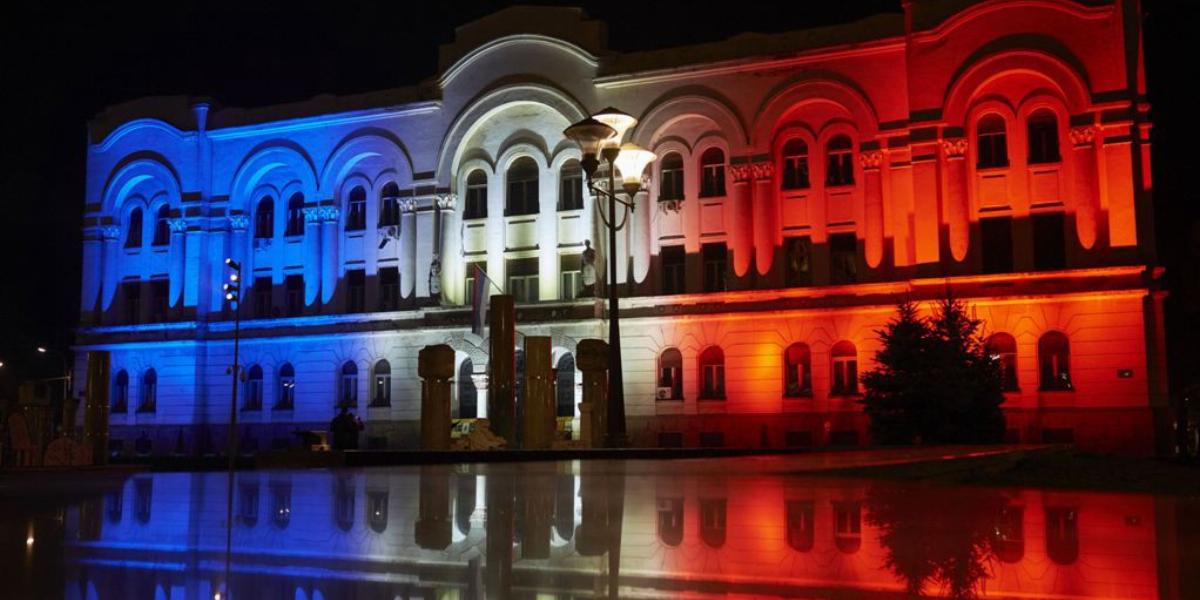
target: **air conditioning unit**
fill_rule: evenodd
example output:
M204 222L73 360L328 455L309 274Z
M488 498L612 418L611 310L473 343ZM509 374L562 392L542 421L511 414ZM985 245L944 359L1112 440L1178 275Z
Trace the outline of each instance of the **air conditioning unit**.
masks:
M673 390L672 387L656 387L656 400L668 400L672 399L672 394Z

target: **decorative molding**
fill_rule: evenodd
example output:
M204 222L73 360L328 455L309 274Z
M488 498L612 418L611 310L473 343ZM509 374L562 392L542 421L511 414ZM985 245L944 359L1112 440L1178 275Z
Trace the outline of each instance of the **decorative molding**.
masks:
M880 151L863 151L859 155L860 164L864 170L876 170L880 169L884 161L883 153Z
M169 229L172 233L186 233L188 226L188 221L184 218L175 218L173 219L168 219L167 221Z
M660 210L664 213L680 213L683 206L683 199L671 199L669 200L658 200L657 203Z
M750 165L752 177L756 180L772 179L774 172L774 163L769 161L765 161L763 162L755 162Z
M320 207L311 207L309 208L303 208L302 210L306 223L321 222L321 211Z
M1073 146L1088 146L1094 144L1095 134L1095 129L1090 126L1085 126L1081 127L1072 127L1069 131L1069 138Z
M968 145L967 138L948 138L941 141L942 150L947 158L960 158L966 155Z
M244 214L238 214L228 216L228 221L230 229L234 231L244 231L248 229L250 220L248 216Z
M748 164L741 164L728 166L732 180L736 183L742 183L750 180L753 174L752 167Z
M318 208L318 212L322 221L327 222L335 222L339 219L340 211L338 207L334 206L322 206Z
M120 239L121 229L118 225L106 225L99 228L101 239L106 240L116 240Z
M436 195L435 202L438 209L443 210L454 210L457 205L457 195L452 193Z
M401 213L405 214L416 213L418 206L418 201L414 198L403 198L398 201L398 206Z

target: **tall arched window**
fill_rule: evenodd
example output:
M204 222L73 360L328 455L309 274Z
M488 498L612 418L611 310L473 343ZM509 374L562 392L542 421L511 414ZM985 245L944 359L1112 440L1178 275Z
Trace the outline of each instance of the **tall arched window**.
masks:
M683 400L682 372L683 364L681 351L674 348L668 348L661 353L659 361L658 393L656 397L660 400Z
M127 224L125 242L125 248L138 248L142 246L143 226L143 214L141 208L133 208L129 214Z
M1017 563L1023 558L1024 550L1023 519L1023 508L1019 506L1007 506L1002 510L993 532L992 548L1000 560L1007 563Z
M375 363L373 370L373 382L372 389L371 406L380 407L390 406L391 372L390 364L386 359L381 359Z
M271 520L273 525L279 529L286 529L290 522L291 502L291 498L292 486L290 481L285 482L281 481L279 482L272 482L269 484Z
M296 192L289 198L287 209L287 219L285 235L290 237L303 235L305 221L303 212L304 206L304 198L302 193Z
M246 379L244 385L244 397L242 410L249 411L258 411L262 409L263 386L263 371L260 365L254 364L246 371Z
M784 396L791 398L810 397L812 392L811 381L811 352L806 343L794 343L785 350L784 357Z
M467 176L463 219L487 218L487 192L488 184L486 174L481 170L474 170Z
M293 366L289 363L284 363L279 369L278 393L276 402L273 408L276 410L292 410L294 407L295 395L295 374Z
M839 551L849 554L857 552L861 546L861 512L862 506L860 502L852 501L833 501L834 513L834 531L835 545Z
M118 371L113 380L112 404L111 413L124 413L128 411L129 381L128 373L123 369Z
M1059 149L1059 135L1056 115L1050 109L1038 109L1029 116L1027 123L1028 155L1028 164L1056 163L1061 161Z
M380 194L379 217L378 227L396 226L400 224L400 191L398 185L394 182L390 182L383 187Z
M850 341L840 341L831 348L832 376L831 395L853 395L858 393L857 354L855 346Z
M514 161L506 173L507 189L505 214L509 216L536 214L539 209L539 197L538 193L539 181L538 165L532 158L522 157Z
M365 229L366 219L366 193L364 188L360 186L356 186L349 192L347 207L347 213L345 223L345 229L348 231L360 231Z
M579 162L571 158L564 164L560 173L560 188L558 204L558 210L562 211L583 209L583 173Z
M1040 378L1040 389L1046 391L1066 391L1074 389L1070 379L1069 357L1069 345L1068 338L1060 332L1052 331L1045 333L1038 341L1038 354Z
M556 417L573 417L575 410L575 360L572 354L567 352L558 361L555 374L556 380Z
M389 492L381 490L379 491L367 491L367 523L370 528L377 533L382 533L386 530L388 523L388 514Z
M682 542L684 531L684 506L682 498L657 498L657 531L659 539L663 544L673 547L677 546Z
M664 156L661 162L659 201L684 200L684 164L680 154L672 152Z
M789 190L810 188L808 156L809 152L807 144L804 140L795 137L784 144L782 152L782 176L781 181L782 189Z
M1008 165L1006 126L1003 118L995 114L989 114L982 117L976 125L977 141L977 168L991 168L1004 167Z
M815 508L814 502L809 500L786 500L785 505L786 531L787 543L793 549L800 552L808 552L813 548L815 536L814 518Z
M351 361L347 361L342 366L340 372L340 381L338 397L338 406L357 407L357 366Z
M273 237L274 229L274 200L269 196L264 196L259 202L256 208L254 226L254 239L268 239Z
M1077 561L1079 552L1078 522L1076 509L1068 507L1058 507L1046 506L1045 511L1045 528L1046 550L1047 556L1055 563L1061 565L1071 565Z
M986 343L986 350L989 356L998 362L1001 370L1003 391L1018 391L1017 368L1017 351L1015 338L1008 333L998 332L989 337Z
M850 185L854 183L854 172L852 143L849 137L845 135L836 135L826 145L827 162L826 167L826 184L831 186Z
M152 240L152 246L164 246L169 244L169 239L170 233L168 220L169 222L170 209L168 205L164 204L158 208L156 215L154 233Z
M151 368L144 373L142 378L141 395L138 412L155 412L156 408L157 376L155 369Z
M716 197L725 195L725 153L719 148L710 148L702 154L700 163L701 169L701 197Z
M457 384L459 397L457 418L478 418L478 395L473 379L473 361L468 358L463 361L459 367Z
M725 360L722 349L717 346L710 346L703 351L699 358L699 368L701 379L700 399L725 399Z
M345 476L337 478L334 488L334 521L340 530L349 531L353 528L354 516L354 508L356 492L353 478Z
M701 540L708 546L714 548L722 547L726 539L726 531L727 501L723 498L700 498L700 530Z

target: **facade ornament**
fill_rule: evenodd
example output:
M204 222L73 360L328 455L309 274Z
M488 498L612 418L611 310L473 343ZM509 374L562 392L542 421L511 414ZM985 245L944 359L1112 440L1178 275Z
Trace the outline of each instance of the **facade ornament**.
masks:
M863 170L876 170L880 169L884 161L883 153L880 151L864 151L859 154L859 159Z
M399 209L402 214L415 213L417 209L418 203L415 198L406 198L399 200L398 205Z
M732 180L736 183L746 182L750 180L753 174L750 164L742 163L744 164L730 165L729 168L729 172Z
M321 212L319 207L309 207L307 208L303 208L302 211L306 223L321 222Z
M1069 131L1069 138L1073 146L1087 146L1093 143L1095 135L1095 129L1090 126L1084 126L1080 127L1072 127Z
M338 207L330 205L322 206L317 208L320 220L324 222L335 222L339 219L340 211Z
M244 214L237 214L228 216L229 227L234 231L244 231L248 228L250 220L248 216Z
M965 156L968 146L967 138L948 138L941 141L942 148L944 153L947 158L960 158Z
M99 231L101 239L106 240L117 240L120 238L121 230L120 226L116 225L106 225L100 227Z
M187 231L188 223L187 219L183 218L176 218L172 219L168 219L167 222L169 229L172 233L184 233Z
M769 161L764 161L750 164L753 179L759 180L769 179L773 177L774 167L774 163Z
M457 205L457 195L452 193L448 193L444 194L437 195L435 202L436 206L439 210L454 210Z

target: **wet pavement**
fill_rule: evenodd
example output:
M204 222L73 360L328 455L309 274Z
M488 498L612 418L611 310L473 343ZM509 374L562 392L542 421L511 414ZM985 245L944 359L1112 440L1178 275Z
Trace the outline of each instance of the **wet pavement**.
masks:
M0 569L6 576L0 598L286 599L663 598L739 597L892 598L919 592L929 596L1027 598L1197 598L1200 504L1194 499L1132 494L952 486L811 475L807 471L861 464L870 457L841 454L804 457L751 457L661 461L569 461L331 470L241 471L230 481L226 473L137 473L90 484L82 494L49 493L32 480L18 497L7 487L0 501Z

